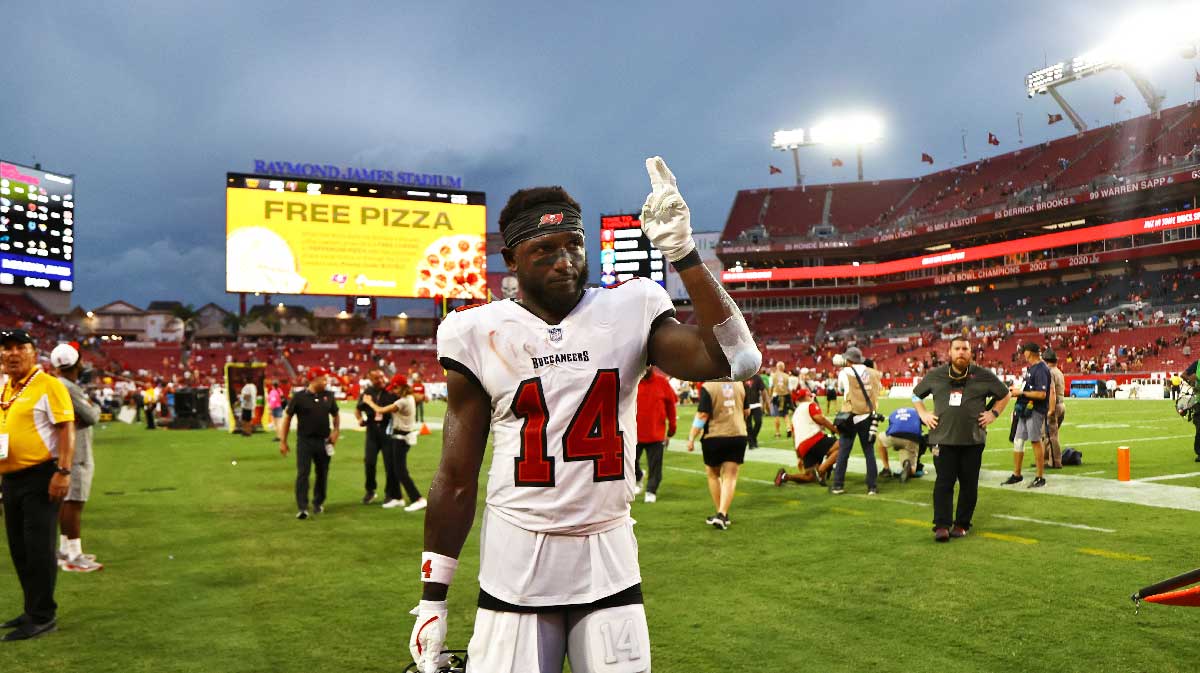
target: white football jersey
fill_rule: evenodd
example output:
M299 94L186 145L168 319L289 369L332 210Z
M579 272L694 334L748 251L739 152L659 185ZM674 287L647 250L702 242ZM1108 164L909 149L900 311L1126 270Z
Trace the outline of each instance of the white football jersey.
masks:
M461 309L447 316L438 330L438 355L443 366L477 380L492 400L493 459L488 475L487 506L496 514L522 529L544 533L592 534L618 526L628 518L634 485L637 386L647 364L649 335L656 321L675 313L669 295L656 283L646 279L634 279L611 289L587 289L581 301L559 325L549 325L514 300L505 300Z

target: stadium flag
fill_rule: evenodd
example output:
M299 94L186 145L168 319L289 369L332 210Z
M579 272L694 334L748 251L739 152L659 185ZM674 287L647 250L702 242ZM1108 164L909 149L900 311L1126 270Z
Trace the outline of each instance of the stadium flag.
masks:
M782 174L782 169L773 165L769 165L769 175Z
M1063 114L1052 114L1048 113L1048 124L1051 125L1055 123L1059 122L1063 120Z
M926 163L933 165L934 161L933 157L930 154L922 152L921 157L921 162Z
M998 146L1000 143L999 138L989 131L988 138L987 142L994 146Z
M831 164L832 162L832 167L841 167L844 165L842 161L838 158L833 158Z
M1119 93L1116 93L1113 100L1113 105L1117 105L1121 103L1125 100L1125 97Z

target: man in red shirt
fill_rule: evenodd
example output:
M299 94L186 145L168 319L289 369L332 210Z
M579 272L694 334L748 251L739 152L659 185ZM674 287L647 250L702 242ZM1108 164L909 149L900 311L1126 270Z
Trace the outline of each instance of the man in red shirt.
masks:
M415 418L418 423L424 423L423 407L425 400L425 387L422 382L420 374L416 371L412 371L409 376L409 380L411 389L415 403L416 414Z
M788 474L786 468L779 468L774 481L776 486L782 486L784 482L807 483L816 481L824 485L826 476L835 464L838 456L838 437L836 428L822 413L819 405L811 399L808 389L803 384L796 389L798 394L796 407L791 422L800 472L796 474ZM826 435L821 429L827 430L834 434Z
M676 397L667 378L656 371L652 365L646 368L643 378L639 381L637 397L637 437L635 467L635 476L640 485L643 476L640 464L641 457L644 451L647 457L647 477L644 500L648 503L656 502L657 490L662 480L662 462L667 437L673 437L676 431Z

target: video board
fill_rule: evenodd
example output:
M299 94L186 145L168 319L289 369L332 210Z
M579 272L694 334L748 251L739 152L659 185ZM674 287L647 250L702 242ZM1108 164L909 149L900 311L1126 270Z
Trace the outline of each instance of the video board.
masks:
M601 215L601 286L610 287L635 277L649 278L665 286L665 260L642 231L638 214Z
M433 297L486 299L486 209L484 193L333 181L310 182L267 176L229 173L227 177L227 231L226 288L228 292L388 297Z
M68 292L72 291L75 247L74 196L75 178L18 164L0 161L0 286L45 289Z

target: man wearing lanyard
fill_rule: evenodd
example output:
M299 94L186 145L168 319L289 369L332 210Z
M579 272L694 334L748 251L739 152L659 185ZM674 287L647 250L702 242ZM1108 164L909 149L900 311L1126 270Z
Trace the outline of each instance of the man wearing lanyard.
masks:
M24 596L24 613L1 624L0 628L13 629L1 639L11 641L34 638L56 630L55 582L58 570L55 551L59 506L69 489L75 437L74 410L68 389L53 376L43 374L36 366L37 354L32 337L23 330L0 331L0 364L7 379L0 393L0 485L5 505L4 519L9 550Z

